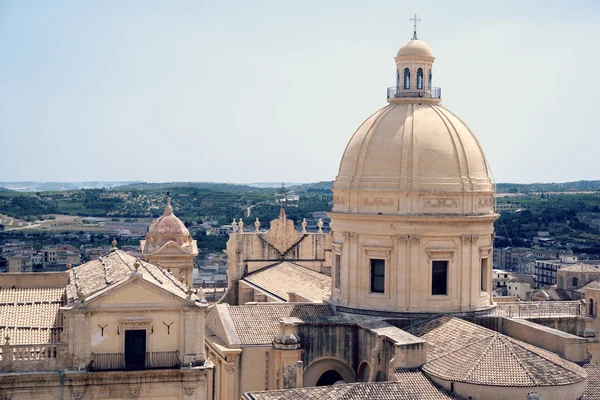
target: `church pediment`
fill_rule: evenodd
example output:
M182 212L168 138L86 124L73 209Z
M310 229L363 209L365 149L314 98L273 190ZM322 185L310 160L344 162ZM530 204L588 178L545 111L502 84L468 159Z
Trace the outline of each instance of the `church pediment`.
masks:
M175 255L180 254L184 254L188 255L190 254L194 254L194 250L196 249L196 244L194 240L189 246L183 247L173 241L169 241L156 250L151 253L153 255L171 254Z
M172 293L148 281L139 275L138 277L125 281L115 286L110 287L90 297L83 305L84 308L104 308L109 307L126 308L129 306L135 306L143 308L145 306L159 305L162 307L167 306L180 306L189 305L189 301L184 298L185 294L182 292L181 296L176 296Z
M263 239L270 245L276 249L279 253L284 254L301 240L303 236L302 234L295 230L293 221L287 219L283 208L281 208L279 218L271 221L270 230L263 235Z

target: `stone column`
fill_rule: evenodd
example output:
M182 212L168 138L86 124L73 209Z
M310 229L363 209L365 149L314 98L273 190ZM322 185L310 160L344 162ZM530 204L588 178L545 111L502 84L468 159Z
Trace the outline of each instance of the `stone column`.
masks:
M421 236L409 236L409 260L407 265L410 270L407 285L409 288L409 310L415 312L419 311L419 295L421 292L421 288L419 280L419 271L422 267L420 262L421 258L420 256L421 252L420 244ZM426 293L432 289L426 288Z
M470 308L474 309L478 307L480 294L480 253L478 245L479 235L475 234L470 235L471 249L470 272L471 270L471 293Z
M298 374L302 375L303 371L298 372L298 361L300 357L300 349L301 345L298 333L298 324L302 322L299 318L293 317L285 317L280 320L280 328L279 333L273 342L277 389L289 389L298 387Z
M396 267L397 273L395 291L396 289L396 311L405 311L408 307L410 299L410 265L407 260L408 256L408 243L409 237L406 235L397 235Z

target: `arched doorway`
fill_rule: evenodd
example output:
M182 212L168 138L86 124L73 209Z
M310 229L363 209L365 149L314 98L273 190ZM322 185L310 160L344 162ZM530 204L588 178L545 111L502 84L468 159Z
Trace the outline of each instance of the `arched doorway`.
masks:
M370 373L370 368L369 364L365 361L363 361L360 365L357 372L357 376L356 380L359 382L368 382Z
M329 386L335 384L335 383L340 381L344 381L340 373L334 370L328 370L321 375L317 381L316 386Z
M349 383L355 382L355 375L353 369L349 367L349 365L340 359L329 357L324 357L311 362L307 367L303 375L303 386L305 387L331 385L341 381Z

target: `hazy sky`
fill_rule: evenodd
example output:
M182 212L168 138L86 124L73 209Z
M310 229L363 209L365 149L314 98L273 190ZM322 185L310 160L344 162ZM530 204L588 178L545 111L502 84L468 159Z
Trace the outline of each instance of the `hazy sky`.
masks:
M74 181L85 180L204 181L249 182L280 181L302 182L334 179L346 143L363 120L385 104L386 87L395 85L395 52L413 34L410 18L416 11L420 16L419 38L429 44L435 56L434 85L442 87L443 104L455 112L477 133L497 182L525 182L600 179L600 1L586 1L378 1L352 0L253 1L52 1L0 0L0 180Z

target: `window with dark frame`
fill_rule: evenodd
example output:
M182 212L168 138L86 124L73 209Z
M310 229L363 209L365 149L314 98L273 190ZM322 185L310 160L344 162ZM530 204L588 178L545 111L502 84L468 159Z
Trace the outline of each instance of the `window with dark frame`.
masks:
M340 288L340 284L341 280L340 275L341 265L340 267L341 261L341 255L337 254L335 256L335 272L334 270L335 276L335 288L338 289Z
M480 286L480 290L483 292L487 292L488 288L488 275L487 258L482 258L481 261L481 268L480 281L481 279Z
M384 293L385 289L385 259L370 259L371 279L371 293Z
M432 295L448 295L448 260L433 260L432 263Z

